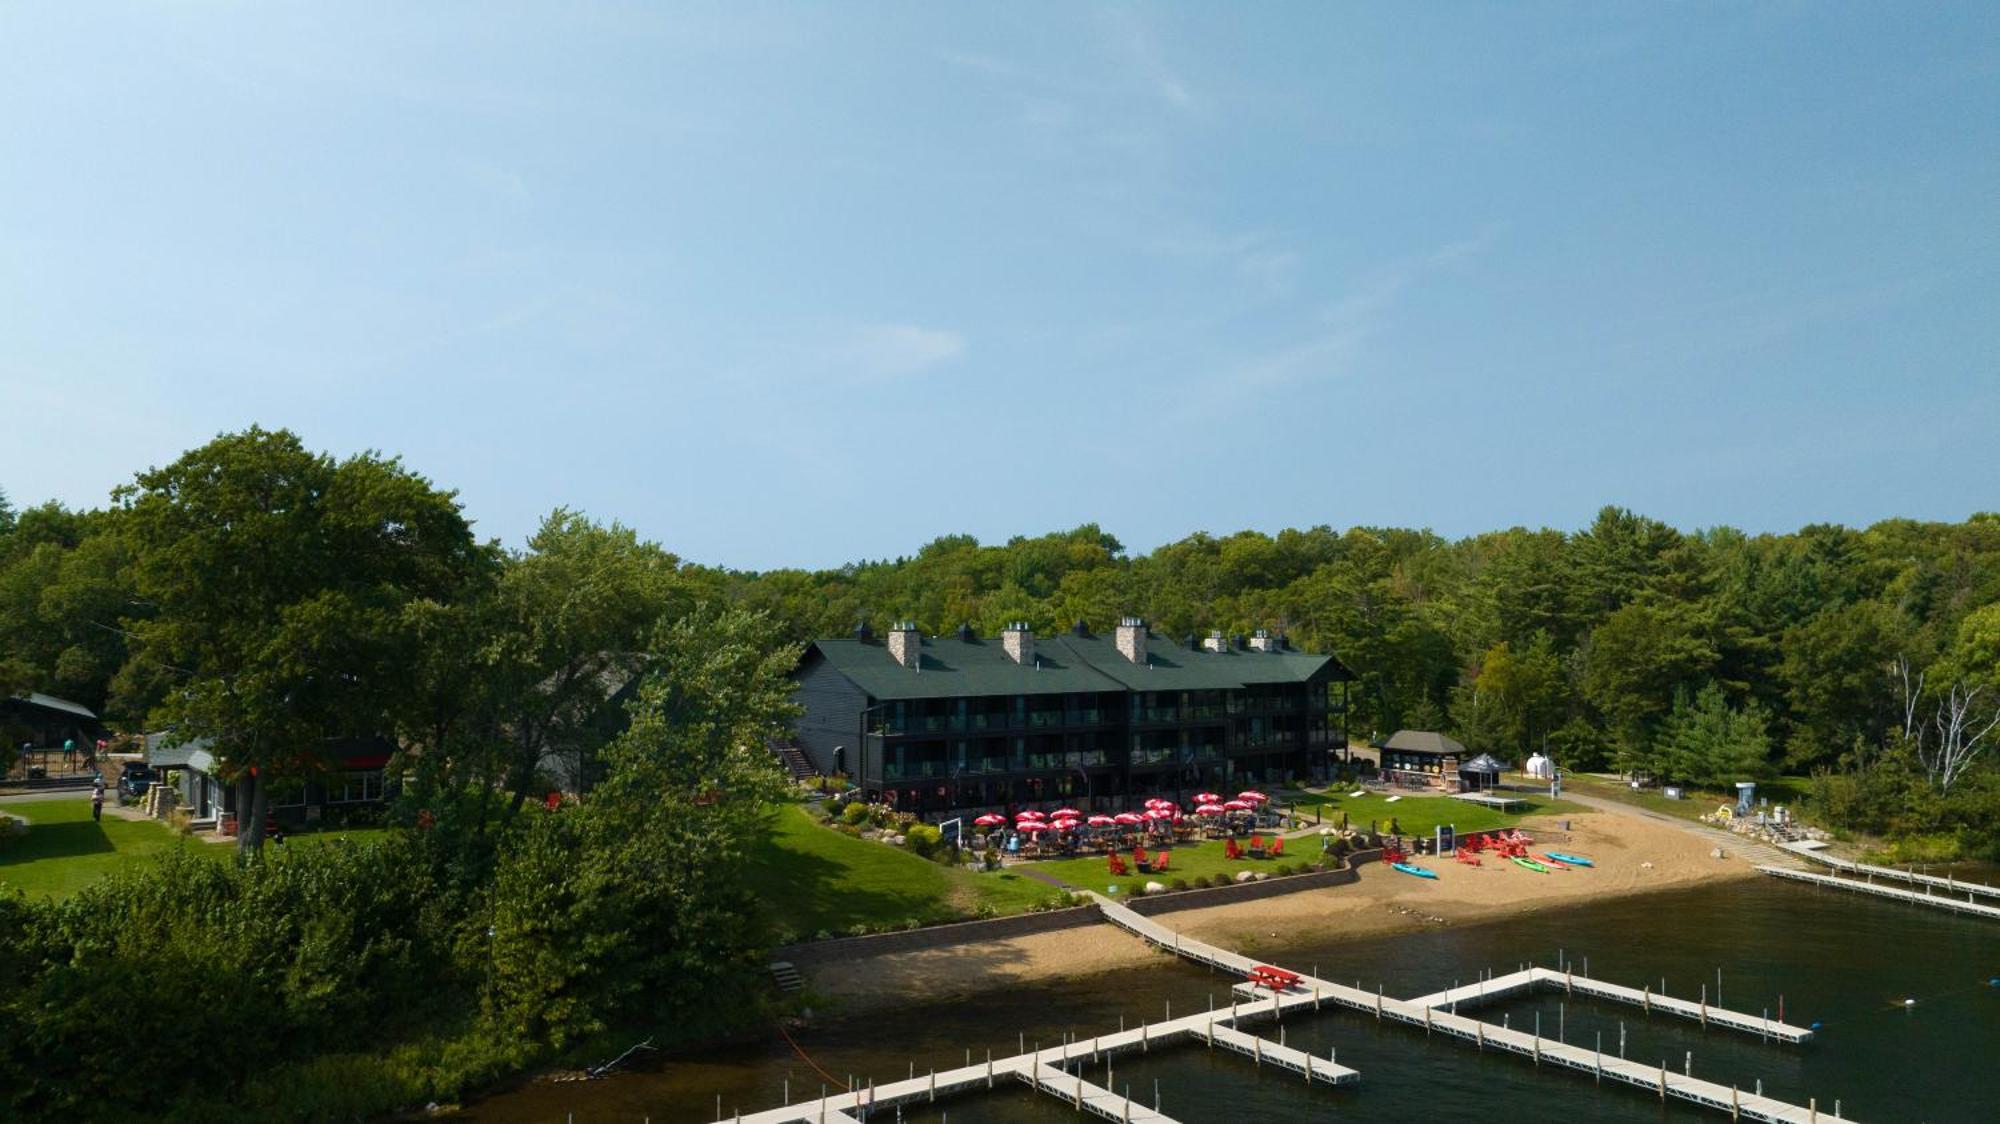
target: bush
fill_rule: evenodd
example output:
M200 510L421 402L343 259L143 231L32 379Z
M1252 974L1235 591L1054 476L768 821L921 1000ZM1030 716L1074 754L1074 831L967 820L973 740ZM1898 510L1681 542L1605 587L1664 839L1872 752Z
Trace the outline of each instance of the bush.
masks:
M1182 878L1173 878L1169 884L1171 890L1177 892L1184 891L1189 888L1188 882Z
M842 821L846 824L857 828L871 819L871 810L869 806L859 801L846 805L841 814Z
M909 824L904 833L907 849L922 857L931 858L937 855L941 851L942 837L940 830L936 826L926 823L917 822Z

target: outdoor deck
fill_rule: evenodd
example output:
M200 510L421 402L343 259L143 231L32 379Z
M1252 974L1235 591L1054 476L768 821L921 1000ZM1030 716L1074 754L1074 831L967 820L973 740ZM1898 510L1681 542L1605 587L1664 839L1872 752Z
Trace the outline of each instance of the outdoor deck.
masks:
M1976 900L1976 895L1968 893L1965 898L1931 892L1931 888L1926 885L1924 892L1881 884L1861 878L1824 874L1784 867L1761 865L1755 868L1768 875L1826 887L1868 894L1908 903L1932 907L1994 920L2000 920L2000 905L1982 903ZM1961 883L1955 890L1962 893L1966 887Z
M1520 797L1501 795L1490 792L1464 792L1451 794L1451 798L1509 813L1525 809L1528 802Z

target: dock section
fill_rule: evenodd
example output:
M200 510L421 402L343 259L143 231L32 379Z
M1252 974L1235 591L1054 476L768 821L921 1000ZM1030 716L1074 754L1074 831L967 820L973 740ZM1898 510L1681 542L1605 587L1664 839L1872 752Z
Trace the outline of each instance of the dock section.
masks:
M1579 975L1572 970L1557 970L1538 966L1415 999L1411 1002L1436 1009L1455 1010L1461 1005L1470 1006L1540 988L1548 988L1575 995L1639 1007L1649 1013L1668 1014L1699 1022L1705 1027L1714 1026L1795 1044L1812 1041L1813 1031L1761 1015L1738 1012L1702 1001L1692 1001L1652 993L1650 989L1632 988Z
M1922 892L1898 886L1891 886L1861 878L1826 874L1778 866L1760 865L1756 869L1767 875L1824 887L1862 893L1907 903L2000 921L2000 904L1990 904L1976 900L1976 895L1968 894L1964 897L1934 892L1927 885Z
M1854 862L1824 853L1822 847L1806 843L1788 843L1781 846L1783 850L1841 873L1866 879L1877 878L1942 891L1948 896L1965 895L1974 902L1983 899L2000 903L2000 886L1923 874L1891 867Z
M1536 1065L1549 1064L1588 1074L1600 1083L1609 1080L1632 1086L1665 1100L1673 1098L1731 1114L1731 1118L1786 1124L1846 1124L1837 1114L1820 1111L1814 1101L1802 1106L1669 1070L1664 1063L1652 1066L1492 1024L1416 1002L1304 975L1296 988L1272 997L1267 1003L1278 1011L1319 1008L1325 1002L1367 1014L1380 1021L1397 1022L1474 1045L1477 1049L1495 1049L1532 1059ZM1193 961L1247 974L1255 960L1182 935L1113 902L1097 899L1107 919L1150 943Z

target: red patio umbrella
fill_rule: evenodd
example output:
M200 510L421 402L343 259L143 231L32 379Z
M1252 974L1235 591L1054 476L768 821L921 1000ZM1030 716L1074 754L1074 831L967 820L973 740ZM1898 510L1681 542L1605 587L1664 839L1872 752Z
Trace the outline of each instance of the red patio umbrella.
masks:
M1006 820L1005 816L995 813L989 813L978 817L973 821L977 827L996 826L1004 824Z
M1079 822L1077 818L1073 816L1067 816L1065 817L1058 817L1052 820L1048 821L1052 826L1060 830L1070 830L1075 828Z
M1227 810L1223 805L1211 802L1204 802L1196 808L1196 814L1203 816L1216 816L1224 814Z
M1037 821L1028 821L1018 825L1018 830L1023 832L1036 833L1053 830L1053 825Z
M1160 808L1153 808L1144 813L1144 818L1149 820L1160 821L1172 819L1174 815L1171 811Z
M1260 803L1266 802L1269 798L1266 794L1253 790L1246 790L1238 794L1238 800Z
M1239 799L1224 802L1221 806L1225 811L1248 811L1253 810L1254 805L1250 802Z
M1046 818L1044 813L1034 810L1024 810L1015 815L1016 822L1035 821L1039 821Z
M1052 818L1076 818L1082 814L1076 809L1066 807L1058 809L1051 814Z
M1127 812L1117 814L1113 819L1116 824L1131 826L1143 823L1143 817L1136 813Z
M1110 826L1116 823L1115 819L1110 815L1097 814L1089 817L1087 823L1092 826Z
M1212 793L1199 793L1194 798L1198 804L1215 804L1220 802L1222 798L1218 794Z

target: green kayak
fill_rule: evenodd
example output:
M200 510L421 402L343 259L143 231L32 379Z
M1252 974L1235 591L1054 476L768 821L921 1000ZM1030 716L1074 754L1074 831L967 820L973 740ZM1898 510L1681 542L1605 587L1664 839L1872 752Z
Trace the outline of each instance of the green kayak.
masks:
M1544 873L1550 873L1548 866L1534 860L1522 857L1512 857L1511 861L1520 866L1528 869Z

